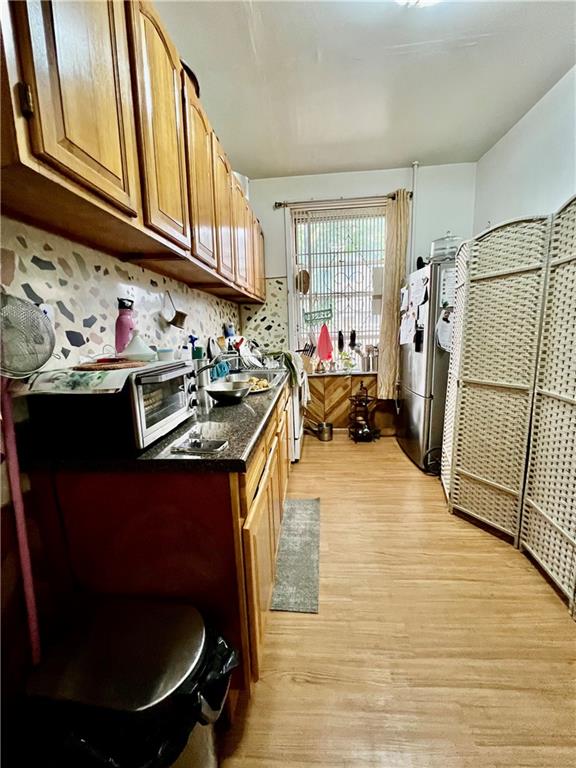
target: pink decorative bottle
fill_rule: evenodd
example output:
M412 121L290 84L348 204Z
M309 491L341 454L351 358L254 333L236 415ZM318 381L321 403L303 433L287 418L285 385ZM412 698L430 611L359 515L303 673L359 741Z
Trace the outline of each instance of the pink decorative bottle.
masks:
M131 339L135 326L133 316L133 300L118 298L118 315L115 326L115 343L116 353L119 354L125 349Z

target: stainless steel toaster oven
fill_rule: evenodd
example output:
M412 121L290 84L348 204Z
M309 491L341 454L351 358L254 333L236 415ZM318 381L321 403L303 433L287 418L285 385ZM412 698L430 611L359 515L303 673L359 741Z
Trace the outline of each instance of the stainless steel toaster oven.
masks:
M189 361L175 361L164 363L151 363L137 369L91 372L68 369L37 374L30 388L28 402L31 430L53 449L56 456L113 456L134 454L144 449L174 429L193 414L194 372Z

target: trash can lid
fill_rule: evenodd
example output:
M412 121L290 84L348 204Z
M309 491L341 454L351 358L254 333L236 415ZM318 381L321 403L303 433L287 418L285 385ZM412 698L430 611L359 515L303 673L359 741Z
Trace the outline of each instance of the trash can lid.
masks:
M133 599L106 598L82 613L60 641L47 651L41 663L34 671L28 685L28 694L116 710L135 712L148 709L158 704L172 693L201 666L206 650L206 629L200 613L189 605Z

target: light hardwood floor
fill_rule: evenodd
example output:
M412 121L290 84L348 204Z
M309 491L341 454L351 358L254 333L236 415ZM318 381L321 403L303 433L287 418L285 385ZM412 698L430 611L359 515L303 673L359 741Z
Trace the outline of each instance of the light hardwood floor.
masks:
M563 603L530 563L508 544L448 513L439 481L419 472L389 437L372 444L354 446L341 432L330 444L307 438L303 459L292 471L288 495L294 498L321 497L320 615L272 613L269 618L262 674L250 701L225 739L223 768L377 768L562 768L576 765L575 690L576 627Z

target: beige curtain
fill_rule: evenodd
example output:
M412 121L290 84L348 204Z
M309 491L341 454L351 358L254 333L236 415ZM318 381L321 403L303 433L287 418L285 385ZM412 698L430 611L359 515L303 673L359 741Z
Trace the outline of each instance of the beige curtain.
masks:
M379 345L378 386L378 398L383 399L394 399L396 395L396 385L398 370L399 348L398 341L400 313L400 290L405 273L410 213L410 193L405 189L396 190L395 197L386 202L386 244L382 293L382 309Z

